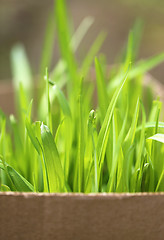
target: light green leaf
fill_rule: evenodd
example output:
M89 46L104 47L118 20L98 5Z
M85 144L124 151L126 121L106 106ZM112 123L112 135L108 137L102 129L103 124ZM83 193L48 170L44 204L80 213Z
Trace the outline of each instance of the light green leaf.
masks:
M81 22L79 26L74 34L71 39L71 44L70 42L73 51L76 52L78 48L79 47L81 42L88 31L89 29L92 25L94 21L95 20L91 17L85 17L82 22Z
M81 75L82 73L83 77L87 77L85 76L87 75L91 65L95 57L99 51L106 37L106 33L102 32L101 32L96 39L89 50L88 53L83 61L81 68Z
M127 79L128 73L128 71L123 78L121 85L115 92L112 98L108 108L107 111L105 118L100 131L98 138L97 145L97 149L98 163L101 165L103 162L105 154L107 144L109 136L110 126L113 114L117 101L117 100L122 89Z
M29 97L31 99L29 90L32 88L33 84L31 71L30 67L26 54L24 47L20 44L18 44L12 49L11 56L11 60L13 77L13 81L16 91L18 91L20 83L21 83L23 87L27 92Z
M34 130L31 123L29 121L27 117L25 120L25 122L27 131L32 143L33 143L33 144L35 148L39 155L40 153L41 155L41 149L37 139L35 135Z
M147 140L151 139L159 142L164 143L164 134L159 133L157 134L156 134L148 138L147 139Z
M147 72L151 69L158 65L164 61L164 53L162 53L149 59L140 61L135 67L133 67L129 73L129 77L132 78L136 77L137 76L141 75Z
M7 185L3 184L0 186L0 191L4 192L11 191L11 190Z
M64 174L61 163L57 148L56 147L56 143L55 145L54 139L51 133L46 125L42 124L41 127L41 134L42 142L44 153L44 159L47 171L50 192L59 192L64 191L65 187L65 179Z
M56 25L58 36L60 49L63 60L66 62L69 72L71 78L71 82L72 81L76 84L77 80L78 81L77 77L76 64L72 49L70 45L71 40L70 31L68 24L68 22L66 6L65 0L56 0L55 3L55 13Z
M58 84L54 84L53 88L52 89L51 96L53 99L56 95L57 97L63 112L65 116L72 118L71 117L71 112L68 102L63 93L59 88L57 85Z
M31 183L30 183L20 174L14 169L10 166L7 166L6 168L9 175L17 191L24 192L33 192L34 190L34 189Z

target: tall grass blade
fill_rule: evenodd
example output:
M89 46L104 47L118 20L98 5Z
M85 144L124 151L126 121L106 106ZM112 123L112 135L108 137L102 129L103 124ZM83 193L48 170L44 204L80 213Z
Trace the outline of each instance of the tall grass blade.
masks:
M117 100L122 89L127 79L128 73L129 72L127 72L124 77L120 87L116 90L112 98L108 108L107 111L105 118L101 127L101 129L98 137L97 144L97 151L98 163L101 169L103 162L105 154L107 144L109 136L110 126L113 114L117 101Z
M45 163L47 170L49 185L50 192L57 192L64 191L65 189L65 179L64 174L61 163L59 155L54 141L53 137L48 128L48 127L43 124L41 126L41 133L42 143L44 151Z

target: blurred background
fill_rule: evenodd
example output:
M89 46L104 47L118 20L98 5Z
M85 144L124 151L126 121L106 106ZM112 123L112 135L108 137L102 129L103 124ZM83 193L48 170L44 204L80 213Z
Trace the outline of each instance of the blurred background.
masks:
M94 16L95 22L86 36L77 55L78 59L82 59L94 40L98 33L103 29L108 33L107 37L104 43L101 51L106 54L108 63L111 64L116 60L119 53L127 41L128 33L134 24L135 20L139 18L143 21L143 32L141 41L141 45L139 53L139 58L146 58L164 51L164 0L104 0L68 0L67 3L70 15L72 17L75 27L75 29L86 16ZM0 80L11 80L10 56L10 52L13 45L19 42L22 42L26 48L27 54L31 64L33 73L38 74L40 61L46 25L49 13L52 12L54 1L50 0L1 0L0 3ZM162 64L151 72L155 78L164 83L164 64ZM54 50L54 62L58 57L59 53L57 47Z

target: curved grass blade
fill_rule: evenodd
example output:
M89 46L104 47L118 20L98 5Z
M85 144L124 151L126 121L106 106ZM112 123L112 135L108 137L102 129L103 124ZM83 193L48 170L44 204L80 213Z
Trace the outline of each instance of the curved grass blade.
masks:
M136 77L137 76L141 75L147 72L164 61L164 53L162 53L149 59L138 62L138 64L134 67L133 67L129 73L129 77L132 78Z
M89 29L92 25L94 21L95 20L91 17L88 17L84 18L82 22L80 24L78 28L74 34L71 39L71 42L70 43L73 51L76 52L81 42L88 31Z
M122 76L128 67L130 63L131 64L133 53L133 42L134 40L133 35L131 30L128 37L128 41L126 49L127 49L126 52L124 63L119 70L115 75L109 82L107 86L107 92L110 93L120 85L122 80ZM130 69L129 72L131 71ZM128 75L129 77L129 74Z
M106 115L104 120L99 134L98 137L96 150L97 150L98 163L100 166L100 168L102 164L104 159L106 148L109 136L110 126L113 114L117 101L117 100L124 85L127 79L128 74L128 70L124 77L120 87L116 90L112 98L108 108L107 111Z
M11 191L11 190L7 185L3 184L1 185L0 186L0 191L4 192Z
M76 51L80 45L80 44L84 37L87 32L91 26L93 22L93 21L92 17L86 17L81 23L80 25L73 35L71 39L70 46L73 52L77 52ZM61 59L60 59L50 74L52 79L56 81L62 88L65 83L66 83L69 78L65 73L67 69L67 65L65 61ZM64 75L64 79L63 77Z
M66 179L67 179L69 173L70 163L70 154L72 143L72 116L70 107L67 100L64 95L63 93L57 85L57 84L52 83L55 85L52 88L51 95L53 99L56 96L63 112L63 113L65 116L63 124L60 124L57 133L58 135L59 131L59 130L64 131L65 135L64 139L65 149L64 165L65 180ZM62 162L62 159L61 160Z
M34 128L33 130L32 125L29 121L27 117L25 120L25 122L26 128L29 136L31 140L31 141L39 155L41 154L41 151L40 146L36 137L34 133Z
M51 133L46 125L42 124L41 127L41 136L44 153L44 158L47 171L49 186L50 193L51 192L62 192L66 190L65 183L65 179L64 174L61 163L57 148L53 137Z
M106 33L102 32L103 33L100 33L92 45L92 46L88 52L88 53L84 60L83 61L81 68L81 72L84 78L85 78L88 73L89 69L90 69L90 65L91 65L95 57L99 51L106 37Z
M54 96L57 96L59 102L63 112L65 116L67 116L71 118L71 112L68 102L63 93L57 85L57 84L54 83L54 86L53 86L51 94L54 99Z
M44 190L45 192L49 192L49 189L47 175L47 170L45 165L44 158L43 150L41 144L41 140L40 127L41 123L39 122L35 122L35 125L32 125L27 117L25 120L26 129L29 137L34 147L38 153L41 159L42 167L43 178L44 186Z
M30 183L20 174L14 169L10 166L7 166L6 168L11 180L12 180L13 183L17 191L24 192L34 192L34 189L31 183Z
M145 129L149 129L157 127L156 126L156 122L147 122L145 125ZM159 120L158 125L158 129L164 129L164 122L160 122ZM141 131L142 127L142 125L139 125L136 130L136 132Z
M164 134L159 133L157 134L156 134L146 139L151 139L155 141L157 141L163 143L164 143Z
M129 72L129 78L131 79L142 75L149 71L153 68L158 65L164 61L164 53L160 54L151 58L144 60L138 62L137 65L133 66ZM110 92L110 90L116 88L120 82L119 75L120 77L120 73L118 73L114 79L110 82L107 89L108 89L108 92Z

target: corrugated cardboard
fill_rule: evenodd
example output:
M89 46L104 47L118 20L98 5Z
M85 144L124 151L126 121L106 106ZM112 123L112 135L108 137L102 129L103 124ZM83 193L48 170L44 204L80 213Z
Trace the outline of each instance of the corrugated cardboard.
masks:
M3 240L9 239L16 240L20 239L25 240L52 240L101 240L114 239L137 240L160 240L164 240L164 193L160 194L91 194L87 195L83 194L43 194L21 193L12 193L0 193L0 239Z

